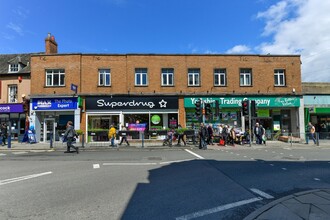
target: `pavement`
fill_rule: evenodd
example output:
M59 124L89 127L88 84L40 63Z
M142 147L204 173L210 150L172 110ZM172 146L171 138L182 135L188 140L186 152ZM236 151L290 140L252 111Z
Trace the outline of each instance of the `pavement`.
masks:
M326 220L330 219L330 189L316 189L314 190L306 191L293 194L273 201L255 211L246 217L244 220L300 220L305 219L314 220ZM161 141L155 142L131 142L129 146L124 145L114 148L110 147L108 143L91 143L82 145L80 142L75 145L80 147L81 151L108 150L115 149L119 150L124 149L161 149L198 148L193 145L182 146L173 145L173 147L163 146ZM66 151L66 143L57 142L53 143L53 147L51 148L49 143L37 143L33 144L25 143L12 142L11 147L5 146L0 146L0 151L57 151ZM324 148L330 149L330 140L322 140L317 146L312 143L308 145L301 143L285 143L278 141L268 141L266 146L264 145L235 145L235 148L249 149L268 148L284 148L289 147L303 149ZM220 146L216 145L208 145L208 150L213 150L221 148L229 148L234 146Z

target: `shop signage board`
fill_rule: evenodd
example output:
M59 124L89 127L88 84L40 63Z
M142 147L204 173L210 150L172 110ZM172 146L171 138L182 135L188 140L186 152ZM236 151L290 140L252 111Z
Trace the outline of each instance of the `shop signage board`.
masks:
M21 113L25 112L23 110L23 105L21 104L0 104L0 114L3 113Z
M33 98L32 101L32 109L36 111L41 110L60 110L77 109L77 99L76 97L70 98L64 97L62 98Z
M280 96L282 97L194 97L184 98L184 105L186 108L190 108L195 107L195 102L199 99L203 99L201 100L205 103L215 103L216 100L220 101L219 102L220 107L228 108L233 107L241 107L242 100L245 99L251 100L255 100L256 102L257 107L299 107L300 105L300 98L298 97L286 97Z
M178 109L178 97L162 97L154 96L144 97L146 96L140 97L118 97L112 96L114 97L86 97L85 102L86 106L86 110L105 110L128 109L136 109L153 110L158 109L156 110L165 109Z

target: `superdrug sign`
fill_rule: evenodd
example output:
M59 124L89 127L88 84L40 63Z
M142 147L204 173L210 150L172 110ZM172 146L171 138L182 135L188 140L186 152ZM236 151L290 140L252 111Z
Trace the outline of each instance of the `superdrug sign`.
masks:
M178 97L156 97L150 96L148 97L92 97L86 97L86 110L110 110L117 109L115 110L122 109L144 109L148 110L161 109L178 109Z

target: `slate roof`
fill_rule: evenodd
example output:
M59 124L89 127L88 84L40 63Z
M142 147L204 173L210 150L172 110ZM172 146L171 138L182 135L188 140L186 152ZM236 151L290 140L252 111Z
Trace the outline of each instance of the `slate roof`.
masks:
M31 54L0 54L0 74L12 74L29 73L31 72L30 63ZM14 73L10 72L9 71L9 64L21 64L23 68L19 71Z

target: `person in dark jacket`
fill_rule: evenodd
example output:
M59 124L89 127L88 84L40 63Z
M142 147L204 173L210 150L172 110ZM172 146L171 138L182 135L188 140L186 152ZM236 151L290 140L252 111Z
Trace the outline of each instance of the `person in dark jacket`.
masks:
M74 138L78 136L76 132L73 127L73 123L72 121L68 121L67 123L67 127L65 132L64 135L64 139L68 140L67 141L67 151L63 152L66 153L71 153L70 148L74 148L77 154L79 154L79 148L74 146L73 144Z
M203 149L205 150L207 149L207 145L206 141L208 137L208 132L206 126L205 127L203 122L202 124L201 122L200 127L199 133L200 139L199 149Z
M256 144L262 144L262 139L263 131L264 131L260 125L258 124L260 123L257 123L255 124L254 133L256 137Z
M7 126L4 122L1 126L1 134L2 142L2 146L6 145L7 133L8 133Z

